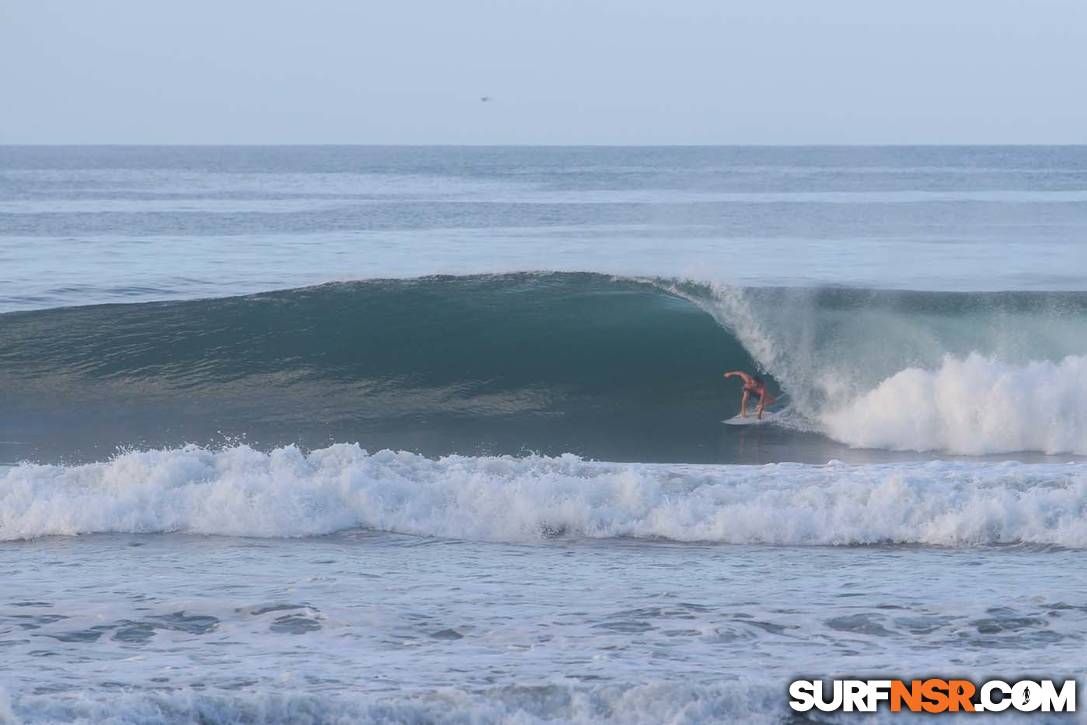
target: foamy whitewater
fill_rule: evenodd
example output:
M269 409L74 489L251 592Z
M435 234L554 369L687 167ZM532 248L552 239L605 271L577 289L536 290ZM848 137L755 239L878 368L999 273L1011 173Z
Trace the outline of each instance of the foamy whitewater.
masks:
M959 453L976 454L1027 451L1087 453L1087 357L1069 356L1057 361L1033 361L1024 365L1007 365L972 352L967 358L946 357L937 369L910 368L900 371L842 407L821 416L830 436L860 447L923 450L946 450Z
M1087 152L1079 148L0 148L0 722L791 723L786 683L799 676L1078 677L1086 687L1087 572ZM760 372L786 409L770 426L722 426L739 406L739 384L720 375L733 368Z
M6 472L0 492L0 537L4 540L95 533L180 533L271 538L312 536L357 529L471 540L532 543L551 537L638 538L746 544L825 545L922 543L934 545L1049 544L1072 548L1087 548L1087 464L951 463L849 466L835 461L822 466L783 463L760 466L680 466L595 463L575 457L446 457L436 460L405 452L368 453L356 445L341 444L304 454L293 446L262 453L246 446L213 451L197 448L126 453L107 462L68 467L25 464Z

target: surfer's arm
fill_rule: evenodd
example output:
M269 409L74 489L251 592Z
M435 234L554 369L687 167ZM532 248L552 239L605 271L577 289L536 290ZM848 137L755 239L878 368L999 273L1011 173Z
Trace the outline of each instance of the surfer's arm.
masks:
M750 382L751 378L748 374L742 371L729 371L724 373L725 378L737 377L741 377L745 382Z

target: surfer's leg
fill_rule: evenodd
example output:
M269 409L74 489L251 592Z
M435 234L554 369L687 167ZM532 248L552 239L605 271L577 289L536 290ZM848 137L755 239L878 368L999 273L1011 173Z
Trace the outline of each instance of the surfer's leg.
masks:
M747 417L747 409L749 398L749 392L744 389L742 396L740 412L741 417Z

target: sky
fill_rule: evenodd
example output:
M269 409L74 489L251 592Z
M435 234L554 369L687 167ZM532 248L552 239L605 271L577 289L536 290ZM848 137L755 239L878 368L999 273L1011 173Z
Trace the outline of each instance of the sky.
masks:
M1082 0L466 0L188 0L172 3L141 0L0 0L0 144L808 144L1087 143L1087 3Z

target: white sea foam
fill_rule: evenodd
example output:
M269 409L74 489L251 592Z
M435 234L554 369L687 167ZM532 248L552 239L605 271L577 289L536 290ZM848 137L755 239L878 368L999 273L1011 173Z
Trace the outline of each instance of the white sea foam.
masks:
M844 406L818 417L829 436L854 446L906 450L942 450L965 454L980 454L1038 450L1047 453L1087 453L1087 357L1069 356L1058 362L1041 361L1012 366L974 353L965 357L946 356L937 369L910 368L902 370Z
M435 722L483 725L490 723L525 725L561 722L578 723L622 723L632 725L666 723L681 725L710 722L777 723L791 721L781 681L725 681L714 685L660 682L633 686L610 684L587 687L567 683L496 687L482 692L448 688L383 697L362 695L320 695L299 692L247 691L228 693L211 693L192 690L76 696L29 696L22 699L19 723L108 723L187 722L218 723L373 723L415 725ZM913 722L924 717L884 710L864 716L867 723ZM1037 722L1037 714L1008 711L999 720L1006 723ZM825 722L848 722L848 717L827 716Z
M107 462L70 467L22 464L0 477L0 540L100 532L176 532L263 537L298 537L358 528L478 540L531 541L558 534L598 538L641 537L689 541L807 545L863 544L885 542L963 545L1027 542L1087 548L1087 464L1038 464L943 462L873 465L678 466L587 462L571 454L559 457L448 457L436 460L405 452L383 451L371 454L355 445L340 444L306 454L292 446L265 453L242 446L217 451L193 447L125 453Z
M118 723L179 722L235 723L240 722L283 723L524 723L673 723L730 722L777 723L787 714L779 683L732 682L710 685L660 682L633 686L613 684L589 687L563 683L503 687L477 692L448 688L385 697L361 695L321 695L297 692L251 691L228 693L210 693L191 690L80 696L25 696L17 702L21 722L105 722Z

